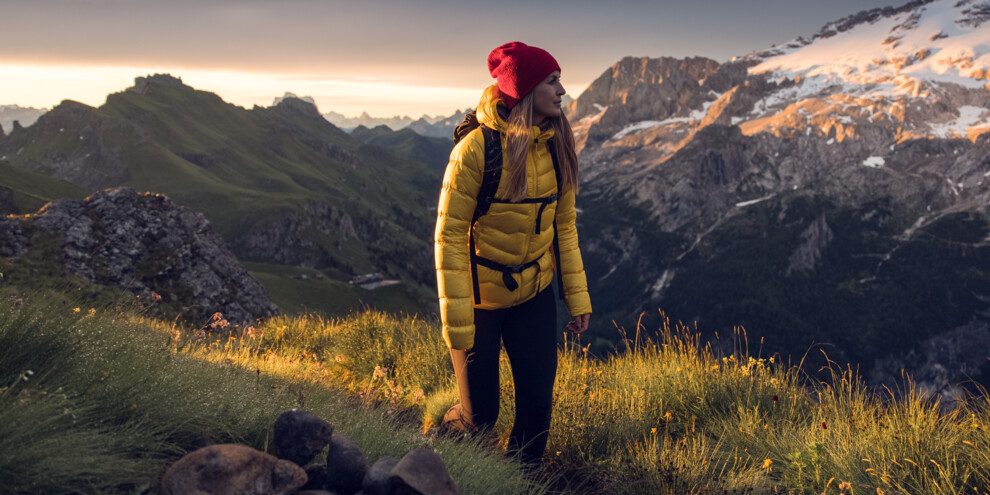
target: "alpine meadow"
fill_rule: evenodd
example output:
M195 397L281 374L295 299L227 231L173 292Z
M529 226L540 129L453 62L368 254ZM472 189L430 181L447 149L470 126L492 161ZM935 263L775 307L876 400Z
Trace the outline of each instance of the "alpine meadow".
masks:
M268 106L241 107L172 73L136 74L132 86L113 92L97 107L68 99L48 110L0 104L0 493L190 493L180 469L189 459L244 445L252 461L201 475L227 488L197 493L728 494L990 494L990 135L990 2L979 0L915 0L903 5L861 10L790 41L721 61L705 57L625 56L563 100L581 164L576 223L593 310L589 331L575 336L563 328L571 316L559 305L558 359L549 441L538 469L509 454L516 385L504 350L499 358L500 412L494 431L470 435L444 426L444 414L461 399L439 314L434 245L437 205L455 130L475 102L450 115L354 119L289 92ZM286 423L300 418L322 425L325 442L308 437L285 442Z

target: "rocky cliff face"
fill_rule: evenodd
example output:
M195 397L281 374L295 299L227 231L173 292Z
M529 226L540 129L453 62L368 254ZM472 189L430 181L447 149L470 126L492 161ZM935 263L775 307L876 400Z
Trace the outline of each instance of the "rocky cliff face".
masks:
M913 2L900 8L866 11L827 25L819 34L722 64L707 59L622 59L566 109L578 139L582 165L581 230L593 293L604 294L600 321L662 308L673 317L725 332L740 324L786 353L801 355L814 343L830 343L830 357L878 368L896 362L917 373L937 391L982 364L959 352L942 364L946 376L938 378L916 357L941 335L981 333L990 319L990 266L980 258L990 247L990 88L985 77L990 67L990 31L982 29L981 4L945 0Z
M112 286L149 298L152 292L161 296L161 304L175 309L181 316L200 324L217 311L233 322L250 321L275 314L277 309L261 286L237 261L202 215L176 205L163 195L138 193L129 189L114 189L97 193L84 200L60 200L47 204L38 214L0 218L0 256L16 259L30 255L41 243L56 244L59 258L47 261L63 264L69 272L78 275L95 284Z
M289 211L280 216L279 220L260 224L249 230L238 243L243 246L245 256L249 259L268 260L283 264L313 268L326 266L333 261L324 251L329 246L335 246L339 249L340 244L349 240L359 240L351 216L330 205L314 202L305 204L301 212Z

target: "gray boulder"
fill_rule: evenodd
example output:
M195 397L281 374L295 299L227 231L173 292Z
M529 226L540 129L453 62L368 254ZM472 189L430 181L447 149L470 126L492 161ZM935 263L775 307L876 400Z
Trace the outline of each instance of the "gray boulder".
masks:
M394 484L390 477L392 469L398 464L399 460L395 458L386 456L381 458L373 464L367 473L363 481L363 491L364 495L392 495L395 489Z
M301 410L291 410L283 413L277 418L274 427L275 456L293 462L303 467L309 462L330 443L333 431L333 426L309 412Z
M391 471L390 477L395 485L394 495L460 495L460 491L450 476L442 459L432 450L420 448L410 451L403 457Z
M48 242L57 242L61 247L60 257L49 261L63 264L68 271L98 285L115 287L143 297L160 298L156 305L201 323L215 313L220 313L231 323L250 321L277 313L277 309L262 286L237 260L203 215L177 205L163 195L137 192L131 189L119 188L96 193L84 200L57 200L46 205L37 214L0 218L0 256L18 258L37 248L30 242L38 233Z
M369 468L369 462L366 456L354 442L346 435L334 435L331 440L327 457L327 468L328 468L326 489L333 491L339 495L346 495L353 494L361 490L363 481Z

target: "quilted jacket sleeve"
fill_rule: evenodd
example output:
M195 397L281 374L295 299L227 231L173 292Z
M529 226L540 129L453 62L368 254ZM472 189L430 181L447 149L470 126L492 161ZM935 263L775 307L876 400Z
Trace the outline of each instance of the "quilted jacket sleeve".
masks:
M576 224L575 193L571 190L564 193L560 198L556 212L561 269L564 291L564 299L570 315L575 316L593 312L587 287L586 276L578 243Z
M481 132L476 130L459 142L452 151L445 174L439 200L435 236L435 253L440 311L443 336L449 347L456 349L471 349L474 343L473 300L469 250L469 231L479 192L484 161L484 146Z

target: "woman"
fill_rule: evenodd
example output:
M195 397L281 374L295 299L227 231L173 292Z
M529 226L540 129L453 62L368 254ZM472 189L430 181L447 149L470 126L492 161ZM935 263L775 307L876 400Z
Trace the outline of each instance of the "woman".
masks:
M503 342L511 365L515 392L516 417L509 439L509 451L518 452L525 463L539 464L547 442L557 361L556 304L550 287L556 272L562 274L563 298L573 319L566 328L577 335L587 329L591 308L575 225L575 195L578 191L578 166L572 131L561 109L562 88L558 63L547 51L518 42L511 42L493 49L488 58L489 71L497 83L484 90L476 115L479 126L465 135L453 148L441 191L435 237L436 262L443 335L450 349L461 401L448 412L443 420L447 426L486 430L495 424L499 411L499 354ZM485 170L493 171L497 185L491 205L476 218L483 181Z

